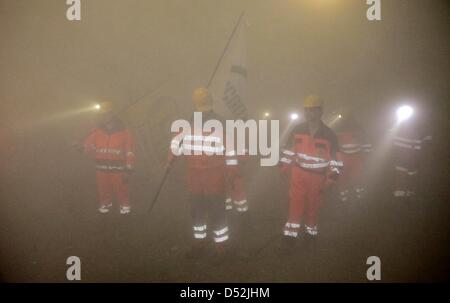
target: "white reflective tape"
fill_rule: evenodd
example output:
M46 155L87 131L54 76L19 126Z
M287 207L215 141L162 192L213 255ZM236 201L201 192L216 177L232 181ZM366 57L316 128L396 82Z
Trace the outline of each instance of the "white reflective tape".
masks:
M219 147L215 147L199 145L193 145L184 143L183 146L184 149L187 150L199 151L206 152L217 153L221 153L224 151L224 147L223 146Z
M232 199L230 198L228 198L224 201L227 203L231 203L232 201Z
M394 145L397 146L410 149L421 149L421 147L419 146L415 146L408 144L403 143L394 141Z
M197 239L202 239L206 238L207 234L208 233L194 233L194 238Z
M135 155L133 152L129 151L128 153L127 151L127 156L130 157Z
M284 234L285 236L296 237L298 236L298 232L293 232L286 230L284 230Z
M243 207L236 207L236 210L239 212L246 212L248 210L248 206L247 205Z
M247 203L247 201L245 198L244 200L238 201L234 201L234 204L242 206L240 205L243 205Z
M208 142L212 142L221 143L221 138L213 136L209 136L193 135L195 136L190 135L186 135L184 138L184 140L189 141L197 141Z
M233 208L233 206L231 205L226 205L226 208L224 209L228 210L232 210Z
M365 188L357 188L354 190L358 193L364 192L365 190Z
M332 160L329 162L330 166L332 166L343 167L344 165L342 161L338 161Z
M283 150L283 153L289 156L291 156L295 155L295 153L289 150Z
M207 225L204 225L200 226L193 226L194 231L203 231L207 229Z
M395 135L394 140L396 140L408 143L414 143L419 144L423 142L420 140L412 139L396 136Z
M407 173L409 175L413 175L417 174L418 171L417 170L415 171L411 171L406 168L399 166L395 166L395 170Z
M224 241L228 240L229 236L227 235L226 235L222 237L215 237L214 240L216 243L224 242Z
M218 236L222 235L228 232L229 229L227 228L229 227L225 227L219 230L214 231L214 233Z
M318 234L318 230L316 226L312 227L308 226L306 226L306 232L309 234L314 236Z
M307 160L309 160L317 162L324 162L328 163L326 159L321 158L307 155L308 154L298 153L297 152L297 156L302 159Z
M226 165L236 165L238 164L238 160L234 159L228 159L230 160L226 160Z
M328 166L328 162L324 163L316 163L316 164L300 162L299 165L304 168L324 168Z
M331 171L336 173L339 174L340 174L339 168L338 170L336 167L332 167L334 168L331 168Z
M360 148L356 149L343 149L342 147L341 151L346 154L352 154L360 152L361 150Z
M298 223L293 223L287 222L285 226L288 228L299 228L302 226Z
M282 157L284 158L279 159L281 160L279 161L287 164L291 164L292 162L293 161L289 159Z
M226 156L236 156L236 153L233 149L232 151L228 151L226 152Z
M397 191L393 191L395 192L393 193L395 197L401 197L406 195L406 191L399 190L395 190Z

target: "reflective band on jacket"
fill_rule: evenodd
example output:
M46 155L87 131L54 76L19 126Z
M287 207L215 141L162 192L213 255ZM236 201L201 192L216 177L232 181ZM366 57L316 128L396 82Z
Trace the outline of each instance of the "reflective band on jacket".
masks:
M226 165L238 165L238 160L234 159L230 159L226 160Z
M321 163L310 163L298 162L299 166L303 167L304 168L314 168L312 169L319 168L323 168L328 167L329 162Z
M357 153L361 151L361 148L351 149L349 149L341 148L341 151L346 154L352 154Z
M302 153L297 153L297 155L300 159L309 160L317 162L327 162L327 160L322 158L310 156Z
M199 145L194 145L183 143L183 149L187 150L198 151L213 153L223 153L223 152L225 148L223 146L219 147L215 147Z
M289 156L291 156L295 155L295 153L289 150L283 150L283 153Z
M407 143L417 144L421 144L422 142L421 140L411 139L406 138L402 137L395 136L394 139L394 140L401 141Z
M125 166L120 166L104 165L96 165L96 169L103 170L125 170Z
M97 151L95 152L100 153L107 153L112 154L119 155L123 152L122 151L118 149L108 148L99 148L95 150Z
M394 141L394 145L410 149L421 149L421 146L419 145L415 145L407 144L399 142Z
M221 138L213 136L209 136L193 135L195 136L190 135L186 135L183 139L186 141L196 141L209 142L213 142L220 143L222 142Z
M409 175L413 175L417 174L418 171L417 170L415 171L411 171L403 167L397 166L394 168L398 171L404 172L408 174Z

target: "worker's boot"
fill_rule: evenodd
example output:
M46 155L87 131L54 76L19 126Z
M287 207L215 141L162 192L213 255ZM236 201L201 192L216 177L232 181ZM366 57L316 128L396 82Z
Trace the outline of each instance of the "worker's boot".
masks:
M109 213L112 206L112 203L108 203L110 204L106 204L99 207L98 211L103 214Z
M190 260L198 260L204 257L206 254L207 244L205 240L194 240L194 241L189 251L186 252L185 257Z
M129 214L130 214L131 210L131 207L129 206L120 206L120 214L124 215Z

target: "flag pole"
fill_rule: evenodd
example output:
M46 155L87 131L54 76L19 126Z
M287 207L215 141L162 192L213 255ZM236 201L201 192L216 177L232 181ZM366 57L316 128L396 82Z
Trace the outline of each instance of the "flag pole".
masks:
M237 29L238 28L245 13L245 11L243 11L240 16L234 28L232 33L229 38L225 47L219 59L211 76L209 79L207 86L207 88L209 88L211 84L224 57L229 47Z

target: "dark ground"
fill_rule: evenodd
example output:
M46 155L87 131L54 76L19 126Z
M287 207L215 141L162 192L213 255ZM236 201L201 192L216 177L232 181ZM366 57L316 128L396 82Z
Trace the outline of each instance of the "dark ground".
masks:
M370 256L381 257L382 282L418 282L445 281L448 276L448 235L447 156L444 145L431 150L423 167L419 196L414 202L396 201L390 196L389 177L382 168L380 174L373 178L366 199L353 204L343 204L329 196L322 210L320 235L316 248L309 250L300 249L292 255L282 255L278 253L279 238L286 214L286 198L282 192L282 185L276 168L248 168L251 217L248 229L233 237L233 246L236 256L219 264L207 260L195 263L184 258L184 252L188 249L191 235L181 167L177 167L172 173L158 203L150 216L145 213L159 180L145 180L144 174L138 171L133 180L134 213L128 217L119 216L117 210L107 215L97 214L96 207L95 186L91 164L75 151L68 151L55 144L46 145L29 142L7 167L1 183L1 198L0 261L1 279L10 282L66 282L67 257L74 255L82 259L82 282L366 282L366 259ZM65 153L64 157L42 160L39 155ZM33 146L34 156L28 152ZM160 175L156 169L152 175Z

